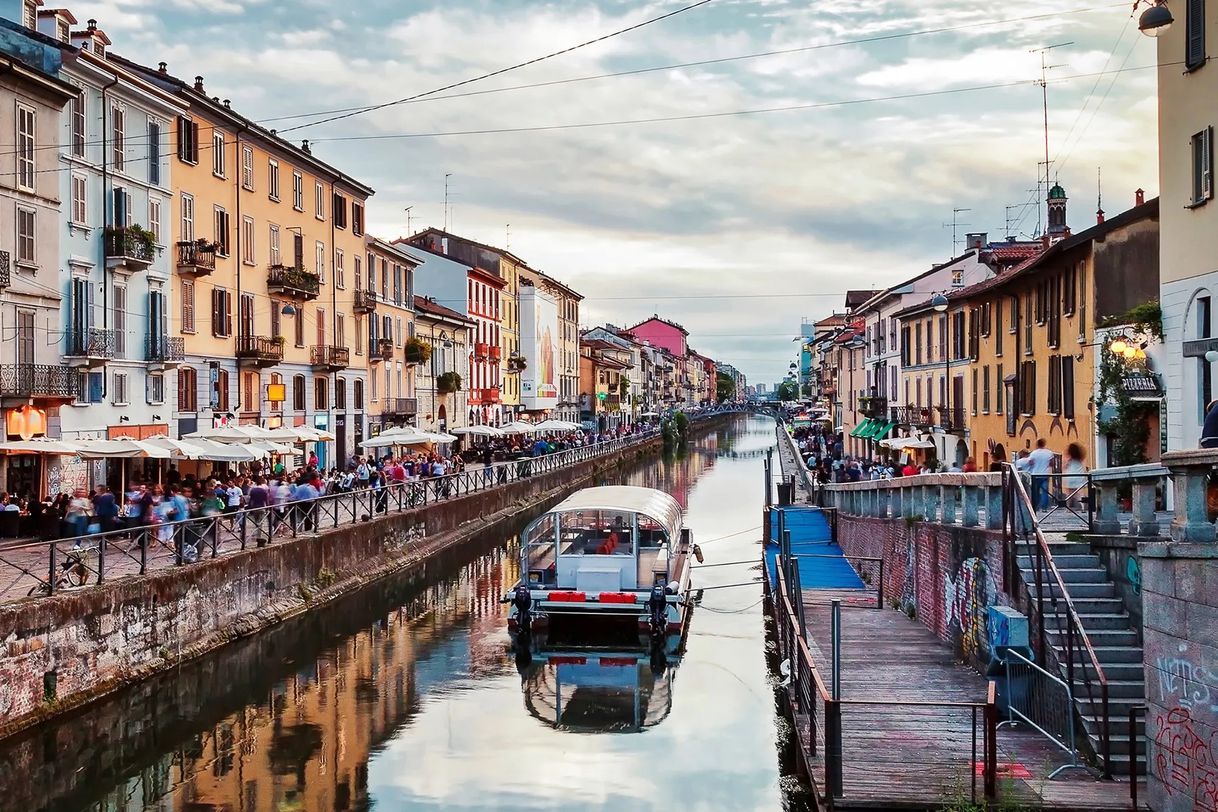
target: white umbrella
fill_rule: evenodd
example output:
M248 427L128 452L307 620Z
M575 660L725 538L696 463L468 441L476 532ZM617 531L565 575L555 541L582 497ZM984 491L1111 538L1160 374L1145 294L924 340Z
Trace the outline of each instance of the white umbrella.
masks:
M436 443L449 443L456 442L459 438L453 435L445 433L436 433L423 431L418 434L426 439L426 441Z
M394 429L363 441L358 445L362 448L382 448L400 445L418 445L436 442L431 436L413 429Z
M172 452L168 449L159 446L128 438L109 440L95 440L79 441L79 456L83 459L128 458L151 458L166 459L171 457Z
M451 433L455 435L462 434L491 437L498 437L503 436L503 432L495 427L482 425L472 425L452 429Z
M267 453L246 445L222 443L207 439L194 439L191 444L198 446L202 452L196 459L229 462L246 462L264 458Z
M268 440L253 440L248 443L250 447L264 451L272 454L285 455L292 455L298 453L296 449L292 446L272 442Z
M0 454L8 455L27 454L42 454L66 456L77 454L79 449L78 444L46 438L38 438L26 441L0 442Z
M270 431L254 425L237 425L207 429L203 429L184 435L184 439L192 440L197 439L202 439L218 441L233 441L240 442L255 439L269 439Z
M928 440L914 440L911 438L902 438L902 440L894 443L892 447L899 448L903 450L912 449L924 449L935 448L934 443Z
M527 434L536 433L536 425L521 421L514 421L501 426L499 430L505 435L520 434Z
M542 422L535 426L535 430L539 432L562 431L574 431L580 429L580 425L567 421L550 419Z
M196 459L207 452L197 441L190 442L174 439L161 435L140 441L147 445L159 447L168 450L174 457Z

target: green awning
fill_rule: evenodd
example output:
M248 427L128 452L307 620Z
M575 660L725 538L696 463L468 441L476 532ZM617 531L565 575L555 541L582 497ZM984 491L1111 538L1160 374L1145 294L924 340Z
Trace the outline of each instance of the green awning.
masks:
M866 418L864 421L853 428L849 435L851 437L863 437L865 431L872 427L874 422L872 418Z
M869 434L868 438L878 441L883 438L897 425L895 421L887 421L880 419Z

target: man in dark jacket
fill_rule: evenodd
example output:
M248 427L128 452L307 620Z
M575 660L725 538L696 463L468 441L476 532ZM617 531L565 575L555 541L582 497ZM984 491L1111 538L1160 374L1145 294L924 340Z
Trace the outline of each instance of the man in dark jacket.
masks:
M1209 402L1206 407L1200 442L1200 447L1205 448L1218 448L1218 400Z

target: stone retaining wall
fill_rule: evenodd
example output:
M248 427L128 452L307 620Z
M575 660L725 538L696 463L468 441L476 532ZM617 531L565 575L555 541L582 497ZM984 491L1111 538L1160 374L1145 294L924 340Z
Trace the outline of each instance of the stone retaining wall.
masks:
M100 586L0 606L0 739L113 691L331 601L385 575L424 565L433 555L574 488L588 485L598 475L657 452L661 441L657 440L566 468L417 510L383 517L318 535L236 553L190 566L144 576L119 579ZM426 539L409 541L408 530L421 522L427 529Z

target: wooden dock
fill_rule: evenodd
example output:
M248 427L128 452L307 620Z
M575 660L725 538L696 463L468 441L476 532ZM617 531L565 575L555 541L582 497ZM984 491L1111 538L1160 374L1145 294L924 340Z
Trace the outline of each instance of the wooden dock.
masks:
M803 600L808 666L800 667L797 630L784 641L779 631L780 657L791 653L792 708L802 756L821 806L834 809L932 809L946 806L984 809L988 681L956 658L952 650L923 625L892 609L875 609L874 595L868 591L804 590ZM1130 810L1130 787L1127 782L1096 779L1082 770L1069 770L1050 782L1048 774L1069 760L1067 754L1031 728L1004 726L996 730L993 754L997 803L1022 808L1076 810ZM834 736L834 703L824 701L831 697L830 624L832 598L842 600L841 693L836 707L841 737ZM832 800L825 756L840 766L840 784ZM774 603L776 623L783 625L782 607L794 605L779 598L786 584L780 576ZM835 738L841 757L833 756ZM1145 799L1144 785L1139 787L1139 799ZM793 611L786 627L795 626Z

